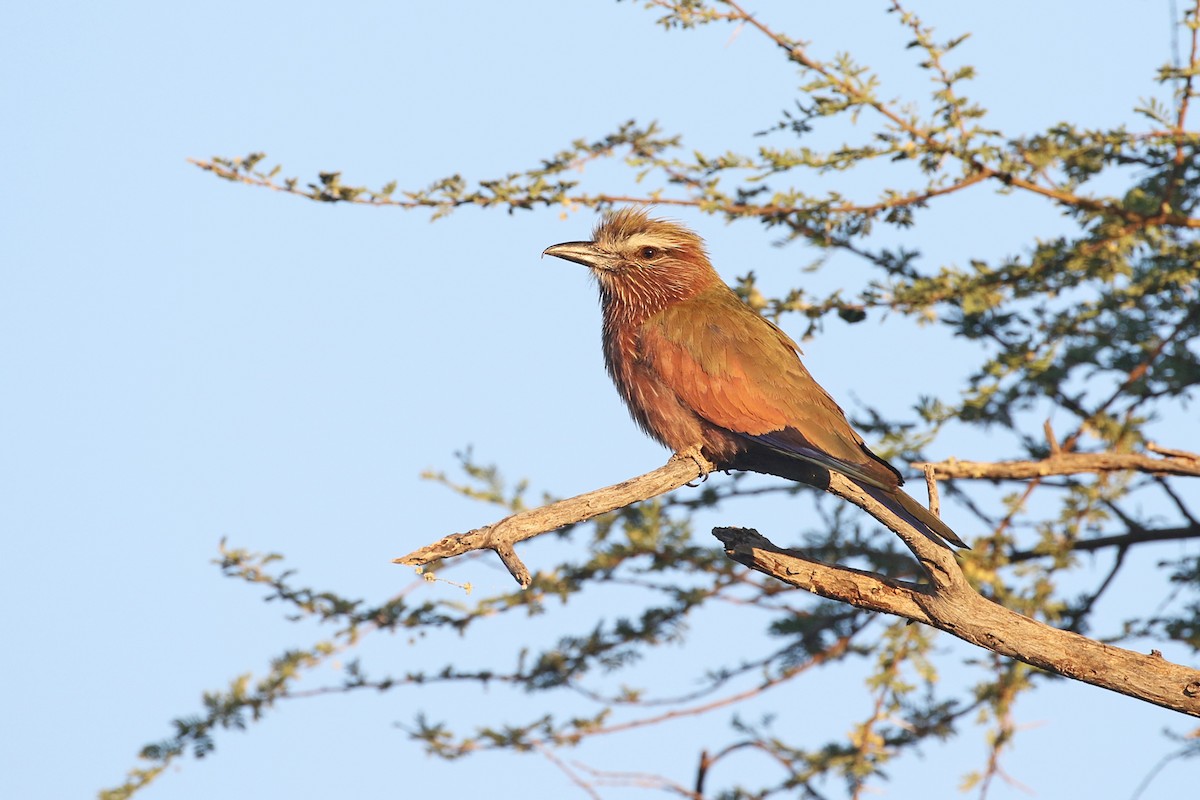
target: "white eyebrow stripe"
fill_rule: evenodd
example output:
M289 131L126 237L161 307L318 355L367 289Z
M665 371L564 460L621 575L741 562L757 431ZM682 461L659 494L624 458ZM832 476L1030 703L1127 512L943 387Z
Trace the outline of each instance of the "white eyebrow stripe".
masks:
M647 246L652 246L660 248L669 248L676 244L673 240L667 237L663 237L648 233L635 233L626 240L625 245L632 249L636 249Z

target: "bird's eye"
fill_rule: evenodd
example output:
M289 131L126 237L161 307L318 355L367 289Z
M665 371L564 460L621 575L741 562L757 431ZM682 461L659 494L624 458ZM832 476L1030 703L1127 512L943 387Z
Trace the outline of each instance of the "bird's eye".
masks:
M647 246L640 249L640 256L646 260L651 260L655 258L660 254L660 250L658 248L651 246Z

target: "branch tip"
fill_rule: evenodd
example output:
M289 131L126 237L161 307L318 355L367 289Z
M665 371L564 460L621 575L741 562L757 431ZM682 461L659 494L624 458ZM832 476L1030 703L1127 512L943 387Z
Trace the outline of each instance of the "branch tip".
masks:
M935 469L934 465L926 463L922 465L927 488L929 511L936 517L940 517L940 499Z
M1060 455L1062 451L1059 443L1054 433L1050 419L1046 419L1043 426L1046 439L1049 447L1049 451L1052 458Z
M528 589L532 579L529 571L517 555L513 547L509 544L500 544L492 548L513 577L523 589Z

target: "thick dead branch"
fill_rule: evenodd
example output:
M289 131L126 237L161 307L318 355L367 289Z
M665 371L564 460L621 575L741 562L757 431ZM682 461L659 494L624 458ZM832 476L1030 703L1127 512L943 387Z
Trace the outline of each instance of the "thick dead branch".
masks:
M900 616L938 628L965 641L1047 671L1110 690L1192 716L1200 717L1200 671L1169 662L1156 652L1147 655L1104 644L1072 632L1056 629L1007 609L977 594L954 565L958 579L919 585L885 579L864 572L823 564L794 551L779 549L755 531L731 528L718 528L713 531L731 559L784 582L826 598L851 604L857 607ZM922 536L903 537L907 543L916 542L920 548L943 551L942 567L954 563L953 557Z
M512 515L490 525L463 533L450 535L397 559L393 563L415 566L424 566L441 559L457 556L476 550L490 549L496 552L508 570L524 589L532 581L529 571L517 556L513 548L516 543L671 491L707 474L713 467L694 454L684 457L674 457L660 468L617 484Z
M977 462L952 459L942 462L913 465L917 468L931 468L936 479L998 479L1020 480L1057 475L1119 471L1136 471L1159 475L1176 475L1200 477L1200 455L1174 450L1169 451L1152 445L1147 449L1166 455L1163 459L1136 453L1083 453L1061 452L1039 461Z
M930 620L915 597L921 590L918 584L885 578L869 572L827 564L804 555L801 551L779 548L753 529L719 527L713 529L713 535L723 543L730 558L744 565L826 598L931 624Z
M859 486L840 474L831 472L826 490L831 493L861 508L896 534L914 555L935 587L948 588L966 584L966 580L958 566L954 550L947 545L920 532L895 514L888 508L863 491Z

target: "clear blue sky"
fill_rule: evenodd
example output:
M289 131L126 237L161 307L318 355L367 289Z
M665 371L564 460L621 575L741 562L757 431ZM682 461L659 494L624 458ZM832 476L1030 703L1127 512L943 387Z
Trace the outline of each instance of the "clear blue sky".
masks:
M221 536L244 548L285 552L303 582L378 601L413 580L389 559L432 539L490 521L496 514L417 478L423 468L452 468L460 447L562 496L654 468L666 455L630 424L602 370L594 293L581 269L538 257L545 245L584 236L592 214L461 212L431 225L425 214L311 203L215 180L184 159L265 150L293 176L340 168L348 181L417 187L456 171L473 181L534 165L575 138L602 135L626 119L657 120L698 149L749 148L793 101L797 77L753 31L663 32L638 2L544 0L519 3L20 3L5 10L0 31L6 189L0 202L0 511L5 700L0 722L0 796L78 799L119 782L143 744L166 735L170 718L198 711L200 695L317 634L288 624L250 587L223 579L211 563ZM582 796L543 758L486 755L451 765L428 759L395 726L423 707L436 719L482 723L526 719L525 698L465 688L289 702L247 733L221 732L213 758L186 761L142 795L149 800L225 797ZM1170 3L924 3L912 5L943 36L973 32L959 58L981 70L973 91L995 127L1017 135L1067 119L1091 127L1130 122L1138 98L1162 93L1151 78L1171 53ZM1169 747L1159 732L1189 728L1181 717L1084 686L1046 683L1017 707L1024 734L1005 769L1041 797L1126 797ZM835 396L902 412L922 392L954 392L965 355L938 330L891 323L834 324L807 346L809 367ZM824 56L846 49L890 76L884 95L926 97L887 5L763 2L751 6ZM914 235L935 264L1010 253L1059 225L1052 210L1029 203L992 204L985 193L940 207ZM606 770L655 768L688 782L698 748L726 740L723 713L702 726L597 742L574 756ZM752 268L781 288L815 255L802 247L774 248L758 229L681 213L708 238L717 266L729 281ZM885 797L950 797L963 772L982 766L983 747L973 735L895 766ZM471 660L513 631L503 628L485 637L411 644L399 638L376 641L365 652L381 670ZM861 684L830 677L793 686L766 704L782 715L828 716L856 703ZM1173 764L1143 797L1194 796L1195 765ZM913 386L904 362L934 348L948 361L933 385ZM508 575L484 566L462 572L483 594L507 589ZM863 273L850 262L807 279L820 286L852 285ZM584 177L595 192L630 184L623 172L600 165ZM537 637L568 630L581 610L554 608ZM884 336L893 354L867 377L852 365L872 358ZM1135 584L1114 595L1113 619L1140 596ZM1172 445L1198 450L1194 425L1172 437ZM698 648L723 646L719 630L698 630ZM775 510L777 542L795 530ZM454 588L435 584L414 591L451 597ZM1000 783L991 798L1028 796Z

